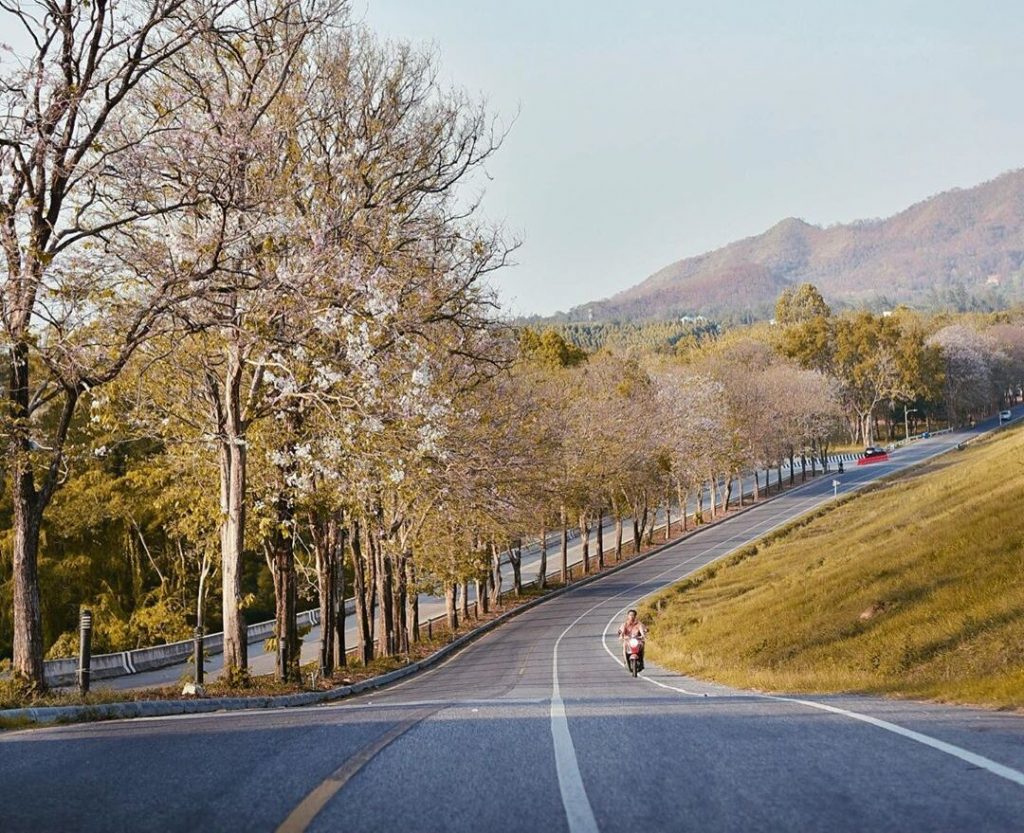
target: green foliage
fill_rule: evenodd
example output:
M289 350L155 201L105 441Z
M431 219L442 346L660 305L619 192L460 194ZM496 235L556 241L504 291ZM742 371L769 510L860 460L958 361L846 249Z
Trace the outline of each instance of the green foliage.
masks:
M829 318L833 313L814 284L804 283L795 289L786 289L778 298L775 309L775 319L779 325L786 326L807 322L817 318Z
M31 699L32 694L31 690L23 681L13 677L6 677L0 676L0 709L20 708ZM16 728L12 726L6 727L0 724L0 728Z
M557 331L569 342L590 353L605 349L620 352L655 353L668 355L681 354L699 347L720 334L720 326L716 322L701 318L688 318L663 321L639 321L572 323L561 324Z
M547 368L572 367L580 365L587 360L587 353L574 344L569 342L555 330L549 329L540 332L526 327L520 333L520 353L528 361Z

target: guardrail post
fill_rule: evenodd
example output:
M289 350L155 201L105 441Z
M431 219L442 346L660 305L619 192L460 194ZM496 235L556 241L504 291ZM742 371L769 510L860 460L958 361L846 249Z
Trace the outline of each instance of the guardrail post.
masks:
M203 649L204 636L203 629L197 626L194 630L193 653L195 668L195 683L197 687L203 685L204 679L204 647Z
M427 619L427 637L429 641L433 638L432 629L432 619Z
M80 640L78 674L78 683L80 692L84 694L88 692L90 683L92 612L88 610L82 610L80 616Z

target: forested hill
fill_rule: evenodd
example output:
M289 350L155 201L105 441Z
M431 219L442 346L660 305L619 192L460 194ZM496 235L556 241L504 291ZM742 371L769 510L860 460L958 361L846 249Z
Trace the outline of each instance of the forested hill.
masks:
M793 218L785 219L760 235L736 242L712 252L674 262L638 284L605 300L584 304L557 318L570 321L661 319L698 314L721 320L748 320L770 316L776 298L786 287L803 282L813 282L833 306L890 307L900 303L929 309L992 310L1024 298L1024 170L1017 170L973 188L952 190L925 200L888 219L864 221L824 228Z

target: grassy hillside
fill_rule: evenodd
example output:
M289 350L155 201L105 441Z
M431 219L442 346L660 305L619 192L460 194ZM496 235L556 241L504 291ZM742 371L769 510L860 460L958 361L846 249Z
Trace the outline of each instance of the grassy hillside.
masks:
M1024 429L1011 429L839 505L827 508L756 547L750 547L650 600L642 613L651 624L650 658L684 673L744 688L796 692L855 692L919 697L1024 709Z

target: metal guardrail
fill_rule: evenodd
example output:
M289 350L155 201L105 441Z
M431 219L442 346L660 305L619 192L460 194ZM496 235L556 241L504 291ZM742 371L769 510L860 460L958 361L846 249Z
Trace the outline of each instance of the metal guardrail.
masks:
M193 657L194 639L140 649L92 656L90 666L92 680L110 679L181 664ZM44 664L44 678L48 686L61 687L73 685L77 681L78 657L47 660ZM249 644L261 642L273 634L276 620L272 619L247 626L247 639ZM204 649L208 654L215 655L223 652L223 632L204 636ZM320 612L318 607L297 614L297 626L317 626L320 622ZM447 621L447 612L442 612L419 623L420 632L431 638L435 624ZM354 611L354 597L345 600L346 614ZM560 570L556 569L546 573L549 581L560 577ZM538 579L521 583L521 590L537 585ZM468 604L479 617L478 599ZM502 599L515 593L514 587L499 594ZM354 654L359 650L358 645L347 647L346 654ZM570 577L574 567L580 565L581 561L569 566ZM654 529L664 528L663 523Z
M145 648L106 654L93 655L91 659L91 680L100 680L140 673L182 663L188 660L193 654L194 641L191 639ZM74 684L77 678L77 657L45 661L44 666L44 678L48 686L66 686ZM247 639L249 644L260 642L273 634L275 619L247 626ZM217 654L223 652L223 632L204 636L204 650L211 654ZM299 614L297 618L299 626L314 625L319 622L319 609L315 608ZM346 608L355 600L346 600Z
M136 674L184 663L193 656L194 641L190 638L182 641L144 648L107 654L98 654L91 657L91 680L101 680ZM77 656L44 661L44 678L47 685L59 687L73 685L77 679L78 663ZM247 626L248 645L260 642L273 635L275 620L271 619ZM208 654L215 655L223 652L223 631L204 636L204 649ZM297 621L299 626L314 626L320 623L319 607L298 614ZM420 629L430 635L434 625L448 618L445 612L420 622ZM829 456L829 462L856 459L857 454L842 454ZM354 611L354 597L345 600L346 614ZM560 569L547 572L547 580L560 578ZM537 579L521 584L522 589L536 586ZM570 577L574 567L582 563L582 559L569 567ZM347 654L358 651L358 646L347 648ZM745 490L744 496L752 496L752 490ZM655 526L655 530L665 528L663 523ZM509 590L502 593L502 598L515 590ZM782 468L790 468L786 459Z

